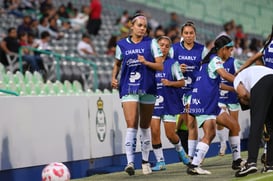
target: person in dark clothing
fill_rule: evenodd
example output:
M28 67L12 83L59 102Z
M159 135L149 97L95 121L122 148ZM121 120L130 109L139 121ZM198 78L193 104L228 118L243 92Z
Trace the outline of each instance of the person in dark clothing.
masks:
M17 31L15 27L12 27L8 29L8 36L4 38L0 44L1 51L0 52L1 63L4 65L9 65L7 58L7 55L12 55L16 56L17 52L18 53L20 45L17 38Z
M87 29L90 35L98 35L98 33L100 29L102 23L101 18L102 6L100 0L91 0L90 7L91 12L90 13L89 19L87 25Z
M262 169L262 173L273 172L273 117L272 113L273 109L273 70L264 66L251 66L238 73L234 80L234 88L238 94L239 99L242 105L246 105L245 108L250 107L250 130L248 140L248 158L246 164L240 170L236 172L235 177L242 177L247 175L253 173L257 172L257 159L260 146L260 141L262 136L264 125L265 123L270 138L267 142L267 152L266 163Z

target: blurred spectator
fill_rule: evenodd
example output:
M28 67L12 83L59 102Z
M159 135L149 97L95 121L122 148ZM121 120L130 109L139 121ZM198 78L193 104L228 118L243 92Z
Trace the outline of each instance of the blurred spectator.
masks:
M41 33L41 38L36 41L35 40L35 44L33 46L38 49L41 50L49 50L50 52L51 48L49 45L50 40L51 36L50 38L50 33L47 31L45 31Z
M77 12L79 11L75 8L74 9L74 17L70 18L71 25L74 30L79 30L83 28L84 27L86 27L89 16L90 11L88 6L82 6L82 8L81 12Z
M69 17L75 16L74 15L74 9L75 9L72 3L73 2L68 2L66 8L66 12L67 12Z
M178 29L179 32L180 23L181 25L181 19L180 21L179 17L176 12L171 12L170 15L170 19L166 27L167 27L167 30L174 29Z
M89 35L85 34L83 34L81 41L80 40L77 46L77 53L78 51L79 55L84 56L92 55L96 55L96 52L93 45L92 46L92 42Z
M22 12L19 10L20 0L4 0L4 5L3 3L5 11L9 14L12 14L18 17L22 18L24 16Z
M20 9L29 10L34 10L32 11L36 10L36 9L39 5L39 0L21 0L20 7Z
M212 40L208 40L205 42L205 46L208 52L211 50L214 45L214 41Z
M242 25L237 25L236 27L235 38L242 39L246 38L245 37L243 30L243 29Z
M62 4L59 8L57 12L57 14L58 14L60 19L62 19L60 20L66 19L64 20L69 19L69 16L66 10L66 8L64 4Z
M230 21L225 23L223 26L224 31L220 32L218 36L217 35L216 39L221 36L223 35L228 36L233 39L233 34L235 30L235 21L233 20Z
M40 20L40 22L38 26L39 37L41 37L41 33L45 31L48 31L51 37L56 38L54 39L59 39L63 37L63 33L61 32L59 33L54 31L49 28L48 18L46 17L42 17Z
M118 38L118 36L114 35L112 35L109 40L107 44L107 50L106 54L110 56L114 56L115 54L116 49L116 45Z
M121 17L120 18L119 24L120 22L120 24L124 24L128 22L129 18L129 12L126 10L124 10Z
M17 31L15 27L12 27L8 29L8 33L7 37L4 38L0 44L1 50L1 61L4 65L8 65L8 63L6 55L13 55L18 54L19 49L20 45L17 38Z
M38 30L39 21L37 19L33 19L31 23L31 32L37 39L39 36L39 28Z
M159 26L155 29L153 37L157 39L158 38L165 35L165 34L164 30L162 26Z
M100 31L101 23L102 23L101 18L102 6L100 0L90 0L90 12L89 19L87 25L87 31L88 31L90 35L98 35L99 29Z
M51 15L55 13L55 8L52 2L52 0L44 0L40 5L40 12L43 16L47 14Z
M18 35L22 32L30 33L32 31L31 26L32 21L31 17L27 15L28 16L24 16L22 24L17 27L17 33Z
M22 59L28 63L31 67L31 72L37 71L41 71L39 70L43 69L42 58L38 55L34 55L32 51L26 48L31 46L28 44L28 36L26 32L22 32L18 35L20 46L23 47L22 50Z
M242 55L243 51L243 50L240 45L241 45L241 41L242 39L235 37L234 48L233 49L233 53L234 57L238 57L238 56Z

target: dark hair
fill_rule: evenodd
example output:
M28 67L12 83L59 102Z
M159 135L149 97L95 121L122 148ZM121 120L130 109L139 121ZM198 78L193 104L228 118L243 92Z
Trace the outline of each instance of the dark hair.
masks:
M23 31L21 31L18 36L19 39L27 35L27 32Z
M50 37L50 33L47 31L43 31L41 34L41 39L43 39L49 37Z
M263 50L263 52L261 53L263 53L270 43L272 41L273 37L273 24L272 27L271 34L269 39L265 44Z
M188 26L192 27L196 33L196 29L194 23L192 21L188 21L182 25L181 29L181 33L183 33L185 27Z
M135 15L130 18L132 19L130 19L133 24L134 22L134 21L137 17L142 16L146 18L146 16L144 14L140 13L136 13Z
M210 57L212 54L216 54L219 50L229 43L232 42L232 39L227 36L223 35L219 37L215 40L214 45L214 47L212 48L204 58L202 61L202 64L209 63L210 59Z
M8 28L8 34L12 32L10 31L12 31L17 29L15 27L12 27Z

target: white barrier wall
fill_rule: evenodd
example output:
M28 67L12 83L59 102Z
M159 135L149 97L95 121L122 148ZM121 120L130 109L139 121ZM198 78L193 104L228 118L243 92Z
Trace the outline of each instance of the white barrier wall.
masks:
M125 153L124 145L125 139L126 125L118 93L112 94L96 94L89 96L60 96L38 97L0 97L0 112L1 116L0 123L0 162L0 170L19 168L42 165L55 161L63 162L90 159L122 154ZM239 117L241 125L241 137L245 139L248 135L249 117L247 112L241 112ZM162 144L164 148L174 148L166 138L163 125L161 130ZM137 145L137 151L140 151L140 144L138 140ZM200 138L203 131L199 128ZM218 141L218 137L214 141Z
M74 96L76 97L57 97L1 97L0 104L0 112L1 116L0 123L0 148L1 152L0 157L0 170L25 167L45 164L54 161L67 161L87 159L90 158L90 146L88 118L88 102L86 97Z

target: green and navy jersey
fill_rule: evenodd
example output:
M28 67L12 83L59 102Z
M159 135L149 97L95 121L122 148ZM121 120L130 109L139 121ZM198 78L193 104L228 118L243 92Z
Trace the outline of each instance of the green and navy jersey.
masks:
M219 93L219 85L221 81L220 75L217 73L217 69L224 68L223 65L222 59L219 57L214 55L209 58L211 59L209 63L202 64L200 69L198 73L197 74L196 80L193 87L191 100L189 112L190 113L194 115L218 115L220 111L220 108L218 107Z
M156 89L155 70L152 69L144 65L137 59L138 55L142 55L146 60L151 62L155 62L155 58L162 56L162 52L161 52L157 42L149 37L144 37L141 42L135 43L131 41L131 37L127 37L117 42L116 52L115 59L122 61L121 74L119 88L120 97L130 94L151 94L156 95Z
M229 91L225 90L220 90L220 94L219 101L220 103L229 104L237 104L238 102L238 97L236 92ZM232 57L229 57L223 64L224 67L226 71L233 75L238 71L241 66L243 62L239 60ZM232 87L233 87L233 83L230 82L222 78L221 77L221 82Z
M182 40L182 42L175 43L172 48L173 48L171 57L175 59L180 63L178 64L185 64L187 65L187 69L185 73L184 74L185 78L187 81L187 86L182 88L185 89L191 89L196 78L196 72L198 72L201 64L202 59L205 55L207 53L205 48L204 45L194 42L194 44L193 48L189 50L185 48Z
M182 108L182 102L180 98L178 93L179 93L180 88L168 86L164 86L162 82L161 83L161 79L166 79L170 81L178 81L184 79L184 77L180 68L179 63L175 60L171 58L167 58L164 62L163 64L164 68L163 71L157 71L155 77L156 77L157 87L157 97L154 109L153 115L155 116L172 115L176 115L180 113Z
M273 39L265 50L264 48L263 55L263 62L265 66L273 69Z

